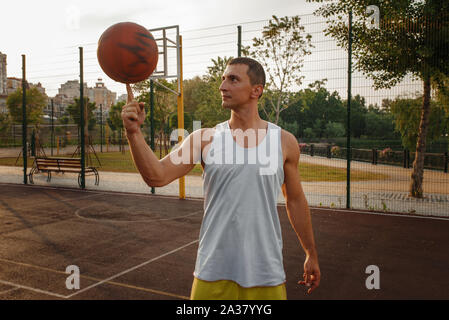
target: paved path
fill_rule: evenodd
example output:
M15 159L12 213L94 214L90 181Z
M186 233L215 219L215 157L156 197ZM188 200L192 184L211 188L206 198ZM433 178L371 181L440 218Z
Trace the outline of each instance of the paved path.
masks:
M366 163L352 162L352 168L359 170L382 173L391 176L389 180L355 182L351 182L351 208L369 210L449 217L449 174L425 171L425 183L433 179L432 184L425 184L426 195L424 199L409 198L407 190L409 181L410 169L381 165L376 166ZM302 185L308 201L309 205L317 207L346 208L346 182L342 182L303 182ZM86 188L93 190L102 190L141 193L151 193L151 188L146 185L138 174L130 173L100 172L100 185L95 187L93 177L86 177ZM37 185L49 185L57 187L66 187L77 188L77 178L75 174L53 175L50 183L46 183L46 175L38 174L33 177ZM23 184L23 172L21 168L0 166L0 182ZM186 180L186 197L203 198L203 185L201 176L187 175ZM337 167L346 167L345 160L320 158L301 155L301 161ZM171 195L179 195L179 179L162 188L156 188L156 194ZM278 201L284 204L285 198L280 194Z

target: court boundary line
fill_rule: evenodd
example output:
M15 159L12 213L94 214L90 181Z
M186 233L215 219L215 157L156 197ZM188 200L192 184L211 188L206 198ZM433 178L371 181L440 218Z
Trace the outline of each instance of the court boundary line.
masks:
M125 195L131 195L148 197L152 197L172 199L179 199L178 196L171 195L151 194L139 193L125 192L106 190L98 190L80 189L65 187L57 187L38 185L28 185L12 183L6 183L0 182L0 185L10 185L18 187L25 187L38 188L58 190L73 191L77 191L101 194ZM365 211L357 209L335 208L330 208L313 206L309 206L310 209L324 210L331 211L347 213L358 213L375 215L392 216L411 218L417 218L448 221L449 217L432 216L416 215L408 213L400 213L396 212L388 213ZM194 197L187 197L183 200L204 201L204 198ZM276 206L286 207L286 202L277 202Z
M38 185L10 183L0 182L0 185L20 187L31 188L36 188L56 190L71 191L84 192L89 193L104 194L121 195L125 196L132 195L143 197L168 198L166 199L179 199L179 196L171 195L158 194L144 193L139 193L118 191L108 190L96 190L65 187ZM204 198L200 197L187 197L182 200L204 201Z
M117 282L113 281L109 281L107 283L117 286L129 288L141 291L144 291L165 296L168 296L183 299L189 299L189 297L176 294L159 290L149 288L141 287L125 283ZM67 273L60 270L56 270L45 267L40 266L26 263L22 262L14 261L8 259L0 258L0 262L8 263L36 269L58 274L61 274L68 277ZM94 281L100 281L102 280L95 277L80 274L80 279L86 279ZM0 296L1 295L10 291L14 289L21 289L17 287L14 288L8 289L4 291L0 292Z
M199 238L182 246L151 259L144 262L121 272L105 279L95 284L89 286L85 288L79 290L71 294L66 297L68 299L73 297L74 296L91 289L104 283L106 283L112 280L125 274L135 270L150 263L160 259L174 253L179 251L195 243L199 242Z
M90 218L84 217L80 214L84 210L102 204L92 204L87 206L80 208L77 209L74 214L78 219L85 220L95 222L121 223L148 223L162 221L169 221L173 220L180 219L196 215L204 212L204 210L198 210L181 216L168 218L153 219L139 220L116 220L110 219L94 218Z
M47 295L54 296L60 298L65 299L67 298L66 296L55 293L49 291L38 289L31 287L18 284L6 281L0 279L0 283L26 290L32 291L38 293L42 293Z
M42 205L50 204L54 201L53 200L48 200L50 201L46 201L42 202L41 200L38 204L27 205L18 207L14 207L13 209L20 209L18 210L33 208L37 208L41 206ZM77 201L91 198L95 196L96 195L92 194L90 195L85 195L81 197L70 199L64 199L58 200L60 199L54 200L57 201L62 202L66 202Z
M311 209L337 212L350 213L358 213L372 215L389 216L407 218L412 218L425 219L436 220L449 221L449 217L428 216L412 215L408 214L392 213L374 212L366 211L351 209L332 208L316 207L310 207Z
M0 291L0 296L16 290L21 289L18 287L14 287L3 291Z

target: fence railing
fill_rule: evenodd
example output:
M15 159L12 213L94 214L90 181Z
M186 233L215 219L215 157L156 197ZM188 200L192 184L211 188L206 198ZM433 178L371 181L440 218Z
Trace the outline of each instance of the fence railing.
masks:
M386 149L382 150L374 149L361 149L351 148L351 160L364 162L368 162L374 165L380 164L384 164L396 166L401 166L404 168L411 168L415 157L414 153L408 150L396 151ZM325 157L328 158L347 159L347 148L343 148L336 146L329 145L301 144L300 143L301 153L313 156ZM441 170L448 174L449 158L449 152L443 153L425 153L424 164L424 169Z

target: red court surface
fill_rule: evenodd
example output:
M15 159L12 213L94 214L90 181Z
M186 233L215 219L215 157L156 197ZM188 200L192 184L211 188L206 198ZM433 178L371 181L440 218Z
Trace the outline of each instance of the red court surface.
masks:
M92 299L96 300L125 299L152 300L189 298L203 212L203 200L153 195L90 191L9 184L0 184L0 299L8 300L25 299ZM310 295L305 295L306 289L296 284L303 272L304 254L297 238L288 220L284 206L279 206L279 214L283 230L284 262L287 278L287 294L289 300L326 299L449 299L449 219L312 208L312 219L322 275L320 287ZM368 290L366 286L366 268L372 264L379 268L380 288ZM66 267L76 265L80 272L80 288L68 290Z

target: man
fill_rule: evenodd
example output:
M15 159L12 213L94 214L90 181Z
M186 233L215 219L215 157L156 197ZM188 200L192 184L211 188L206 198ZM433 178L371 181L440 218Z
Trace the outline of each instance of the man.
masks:
M249 58L235 58L229 62L223 75L220 90L222 97L222 106L231 110L231 118L215 127L197 130L187 137L181 146L159 161L146 143L139 128L145 117L143 105L133 101L131 89L127 84L128 104L123 107L122 116L134 162L146 183L153 187L161 187L185 175L200 161L203 168L205 212L202 224L191 295L191 299L286 299L285 278L282 257L282 239L276 203L281 188L285 198L288 216L306 254L303 279L297 283L308 286L309 294L319 286L321 276L312 228L309 208L303 192L297 167L300 153L297 141L293 135L273 124L263 120L259 117L257 104L265 86L265 72L258 62Z

